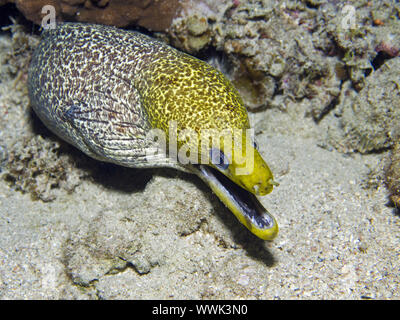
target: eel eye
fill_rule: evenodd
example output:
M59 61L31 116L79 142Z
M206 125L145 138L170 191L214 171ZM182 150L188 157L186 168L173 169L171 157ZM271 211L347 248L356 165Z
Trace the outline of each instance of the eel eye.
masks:
M254 139L252 143L253 145L253 146L257 151L258 149L258 145Z
M221 150L213 148L213 149L210 150L210 153L211 163L215 165L218 169L225 170L229 167L229 163L228 159Z

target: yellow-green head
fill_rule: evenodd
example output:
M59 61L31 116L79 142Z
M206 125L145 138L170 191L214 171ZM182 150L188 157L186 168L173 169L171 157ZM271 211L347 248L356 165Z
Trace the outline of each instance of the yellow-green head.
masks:
M240 96L229 80L220 72L202 61L173 49L163 52L162 57L144 71L144 78L148 79L142 91L144 104L152 127L163 130L167 137L171 138L171 123L175 125L178 151L183 148L191 154L191 159L200 164L202 169L196 171L211 187L216 194L247 227L258 236L264 239L271 239L276 236L278 229L276 222L273 218L269 219L270 225L262 222L263 218L259 218L260 227L243 213L242 205L251 205L243 203L235 203L236 199L230 199L230 187L223 188L220 181L216 183L210 182L210 171L206 174L204 170L213 170L213 177L221 173L238 186L255 195L266 195L272 191L274 183L271 171L255 146L251 133L247 111ZM256 197L245 200L252 202L256 201Z

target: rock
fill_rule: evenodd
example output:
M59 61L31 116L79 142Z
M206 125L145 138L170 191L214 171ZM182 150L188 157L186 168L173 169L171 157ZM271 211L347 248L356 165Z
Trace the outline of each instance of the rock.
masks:
M339 107L340 111L340 124L343 129L342 136L333 140L333 145L342 151L347 152L357 151L363 153L378 151L392 146L399 134L398 130L400 122L400 98L399 94L400 86L399 82L400 76L400 58L394 58L388 61L366 79L365 86L358 94L350 88L348 88Z
M144 1L140 0L133 0L129 1L121 0L37 0L33 1L13 0L0 2L0 5L6 3L15 3L17 7L24 15L28 19L40 25L43 15L41 12L43 5L51 5L55 8L58 21L70 21L89 22L123 27L133 25L137 25L153 31L165 31L169 26L179 7L179 0L162 0L158 1L148 0Z
M390 192L390 198L397 208L400 208L400 142L397 142L392 150L390 164L387 168L386 173L386 180L388 188Z

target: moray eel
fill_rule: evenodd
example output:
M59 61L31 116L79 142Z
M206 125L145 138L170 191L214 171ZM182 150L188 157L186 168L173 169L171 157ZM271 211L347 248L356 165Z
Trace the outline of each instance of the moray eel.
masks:
M250 137L250 125L246 109L237 91L224 75L206 63L138 32L126 31L112 27L78 23L64 23L51 30L44 30L40 44L33 54L29 69L28 82L29 95L33 108L39 117L50 130L88 155L96 159L129 167L143 168L156 167L171 167L197 174L248 229L261 239L272 240L278 233L277 222L260 203L255 195L264 195L271 192L274 184L272 174ZM160 136L149 138L149 131L159 134L164 133L164 139ZM149 152L164 150L166 157L159 157L157 152L153 153ZM188 162L184 156L191 155ZM202 146L194 150L193 145ZM212 132L207 136L202 132ZM171 143L174 139L176 149Z

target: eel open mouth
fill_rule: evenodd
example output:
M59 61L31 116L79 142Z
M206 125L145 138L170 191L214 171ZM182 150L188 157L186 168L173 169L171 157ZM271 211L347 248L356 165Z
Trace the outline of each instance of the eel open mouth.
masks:
M274 217L264 208L255 195L244 189L233 182L224 175L212 167L205 165L194 165L195 172L202 180L208 184L213 191L220 199L235 215L241 223L247 227L253 234L264 240L271 240L275 238L278 232L278 225Z

